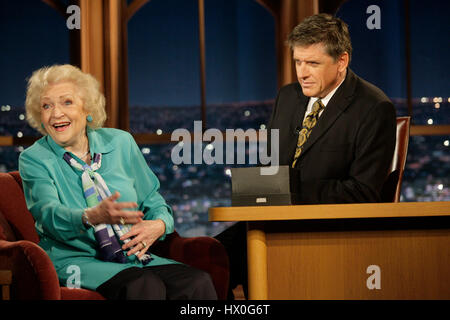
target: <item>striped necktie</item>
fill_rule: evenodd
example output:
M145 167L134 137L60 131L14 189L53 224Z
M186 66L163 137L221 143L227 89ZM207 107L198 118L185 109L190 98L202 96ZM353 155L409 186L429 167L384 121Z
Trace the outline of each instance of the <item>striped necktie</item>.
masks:
M319 113L325 108L320 98L314 102L311 112L307 115L302 124L302 128L299 133L294 158L292 164L292 168L294 168L297 162L297 161L301 154L305 143L309 137L313 128L316 124L319 117Z

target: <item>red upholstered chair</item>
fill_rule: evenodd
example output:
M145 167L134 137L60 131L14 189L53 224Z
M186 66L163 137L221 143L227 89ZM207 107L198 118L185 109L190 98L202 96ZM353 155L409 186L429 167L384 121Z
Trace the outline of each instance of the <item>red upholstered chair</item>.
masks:
M390 169L390 173L382 189L381 196L382 202L400 202L401 188L402 180L406 162L408 147L410 132L410 117L397 117L397 125L396 144L393 158Z
M10 298L15 299L72 299L81 300L104 299L101 295L96 292L84 289L71 289L60 286L54 266L46 252L37 245L39 238L34 225L34 220L31 214L27 209L23 193L21 178L17 171L8 173L0 173L0 284L4 293L2 298L8 298L8 285L10 289ZM229 276L229 264L226 252L222 244L212 237L201 237L183 238L175 232L152 248L153 253L176 260L208 272L212 277L219 299L226 299L227 295Z

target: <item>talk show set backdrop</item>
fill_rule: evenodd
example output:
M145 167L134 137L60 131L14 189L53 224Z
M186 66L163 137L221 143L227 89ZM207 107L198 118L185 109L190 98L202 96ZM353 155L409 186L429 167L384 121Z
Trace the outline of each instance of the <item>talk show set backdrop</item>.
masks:
M413 125L450 125L450 58L450 30L447 16L450 11L450 2L437 0L409 0L409 14L405 16L405 2L398 0L348 0L340 6L336 15L348 23L354 50L350 67L358 75L380 87L394 102L398 116L411 114ZM183 127L193 133L194 121L202 120L201 111L200 55L198 32L198 0L152 0L139 10L128 23L129 107L131 134L147 133L168 134ZM277 92L276 46L274 17L255 0L205 0L206 96L206 128L229 129L264 129L269 119ZM0 38L3 42L0 57L0 136L25 137L39 137L38 133L26 124L24 105L27 78L33 71L45 65L70 63L69 34L65 18L41 0L2 0L0 4ZM214 236L232 223L208 222L208 208L231 205L230 168L249 165L250 155L258 151L246 146L246 164L240 165L227 163L219 164L174 164L170 154L176 142L163 144L139 145L144 157L161 182L161 193L174 210L176 229L183 236L202 235ZM448 135L413 135L410 139L401 197L401 201L450 201L450 159ZM0 172L18 170L18 155L29 145L0 146ZM412 113L407 110L407 81L408 73L411 79ZM377 5L379 15L376 21L367 10L370 5ZM405 36L405 19L409 19L409 46ZM407 72L405 60L409 51L411 71ZM210 151L212 146L204 143L203 148Z

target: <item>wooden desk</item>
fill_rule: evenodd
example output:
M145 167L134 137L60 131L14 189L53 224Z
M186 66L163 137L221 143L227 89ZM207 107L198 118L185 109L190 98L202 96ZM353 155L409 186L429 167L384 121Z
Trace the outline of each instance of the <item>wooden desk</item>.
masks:
M243 207L228 207L210 208L209 213L209 221L248 221L247 239L249 286L249 299L450 299L450 202L405 202L399 203L277 206Z

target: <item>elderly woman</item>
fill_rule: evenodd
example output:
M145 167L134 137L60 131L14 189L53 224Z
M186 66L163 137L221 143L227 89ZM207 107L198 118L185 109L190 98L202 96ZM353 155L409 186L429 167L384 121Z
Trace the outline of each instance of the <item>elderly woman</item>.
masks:
M106 118L104 97L99 90L99 85L95 78L70 65L57 65L36 70L29 80L26 101L26 111L29 124L45 136L21 153L19 160L19 169L22 179L27 205L35 220L41 246L48 254L53 262L62 285L66 285L76 265L80 273L80 287L96 290L109 299L218 299L209 274L183 264L148 253L149 247L156 241L161 240L175 228L171 209L158 192L160 182L150 169L131 135L124 131L108 128L101 128Z

